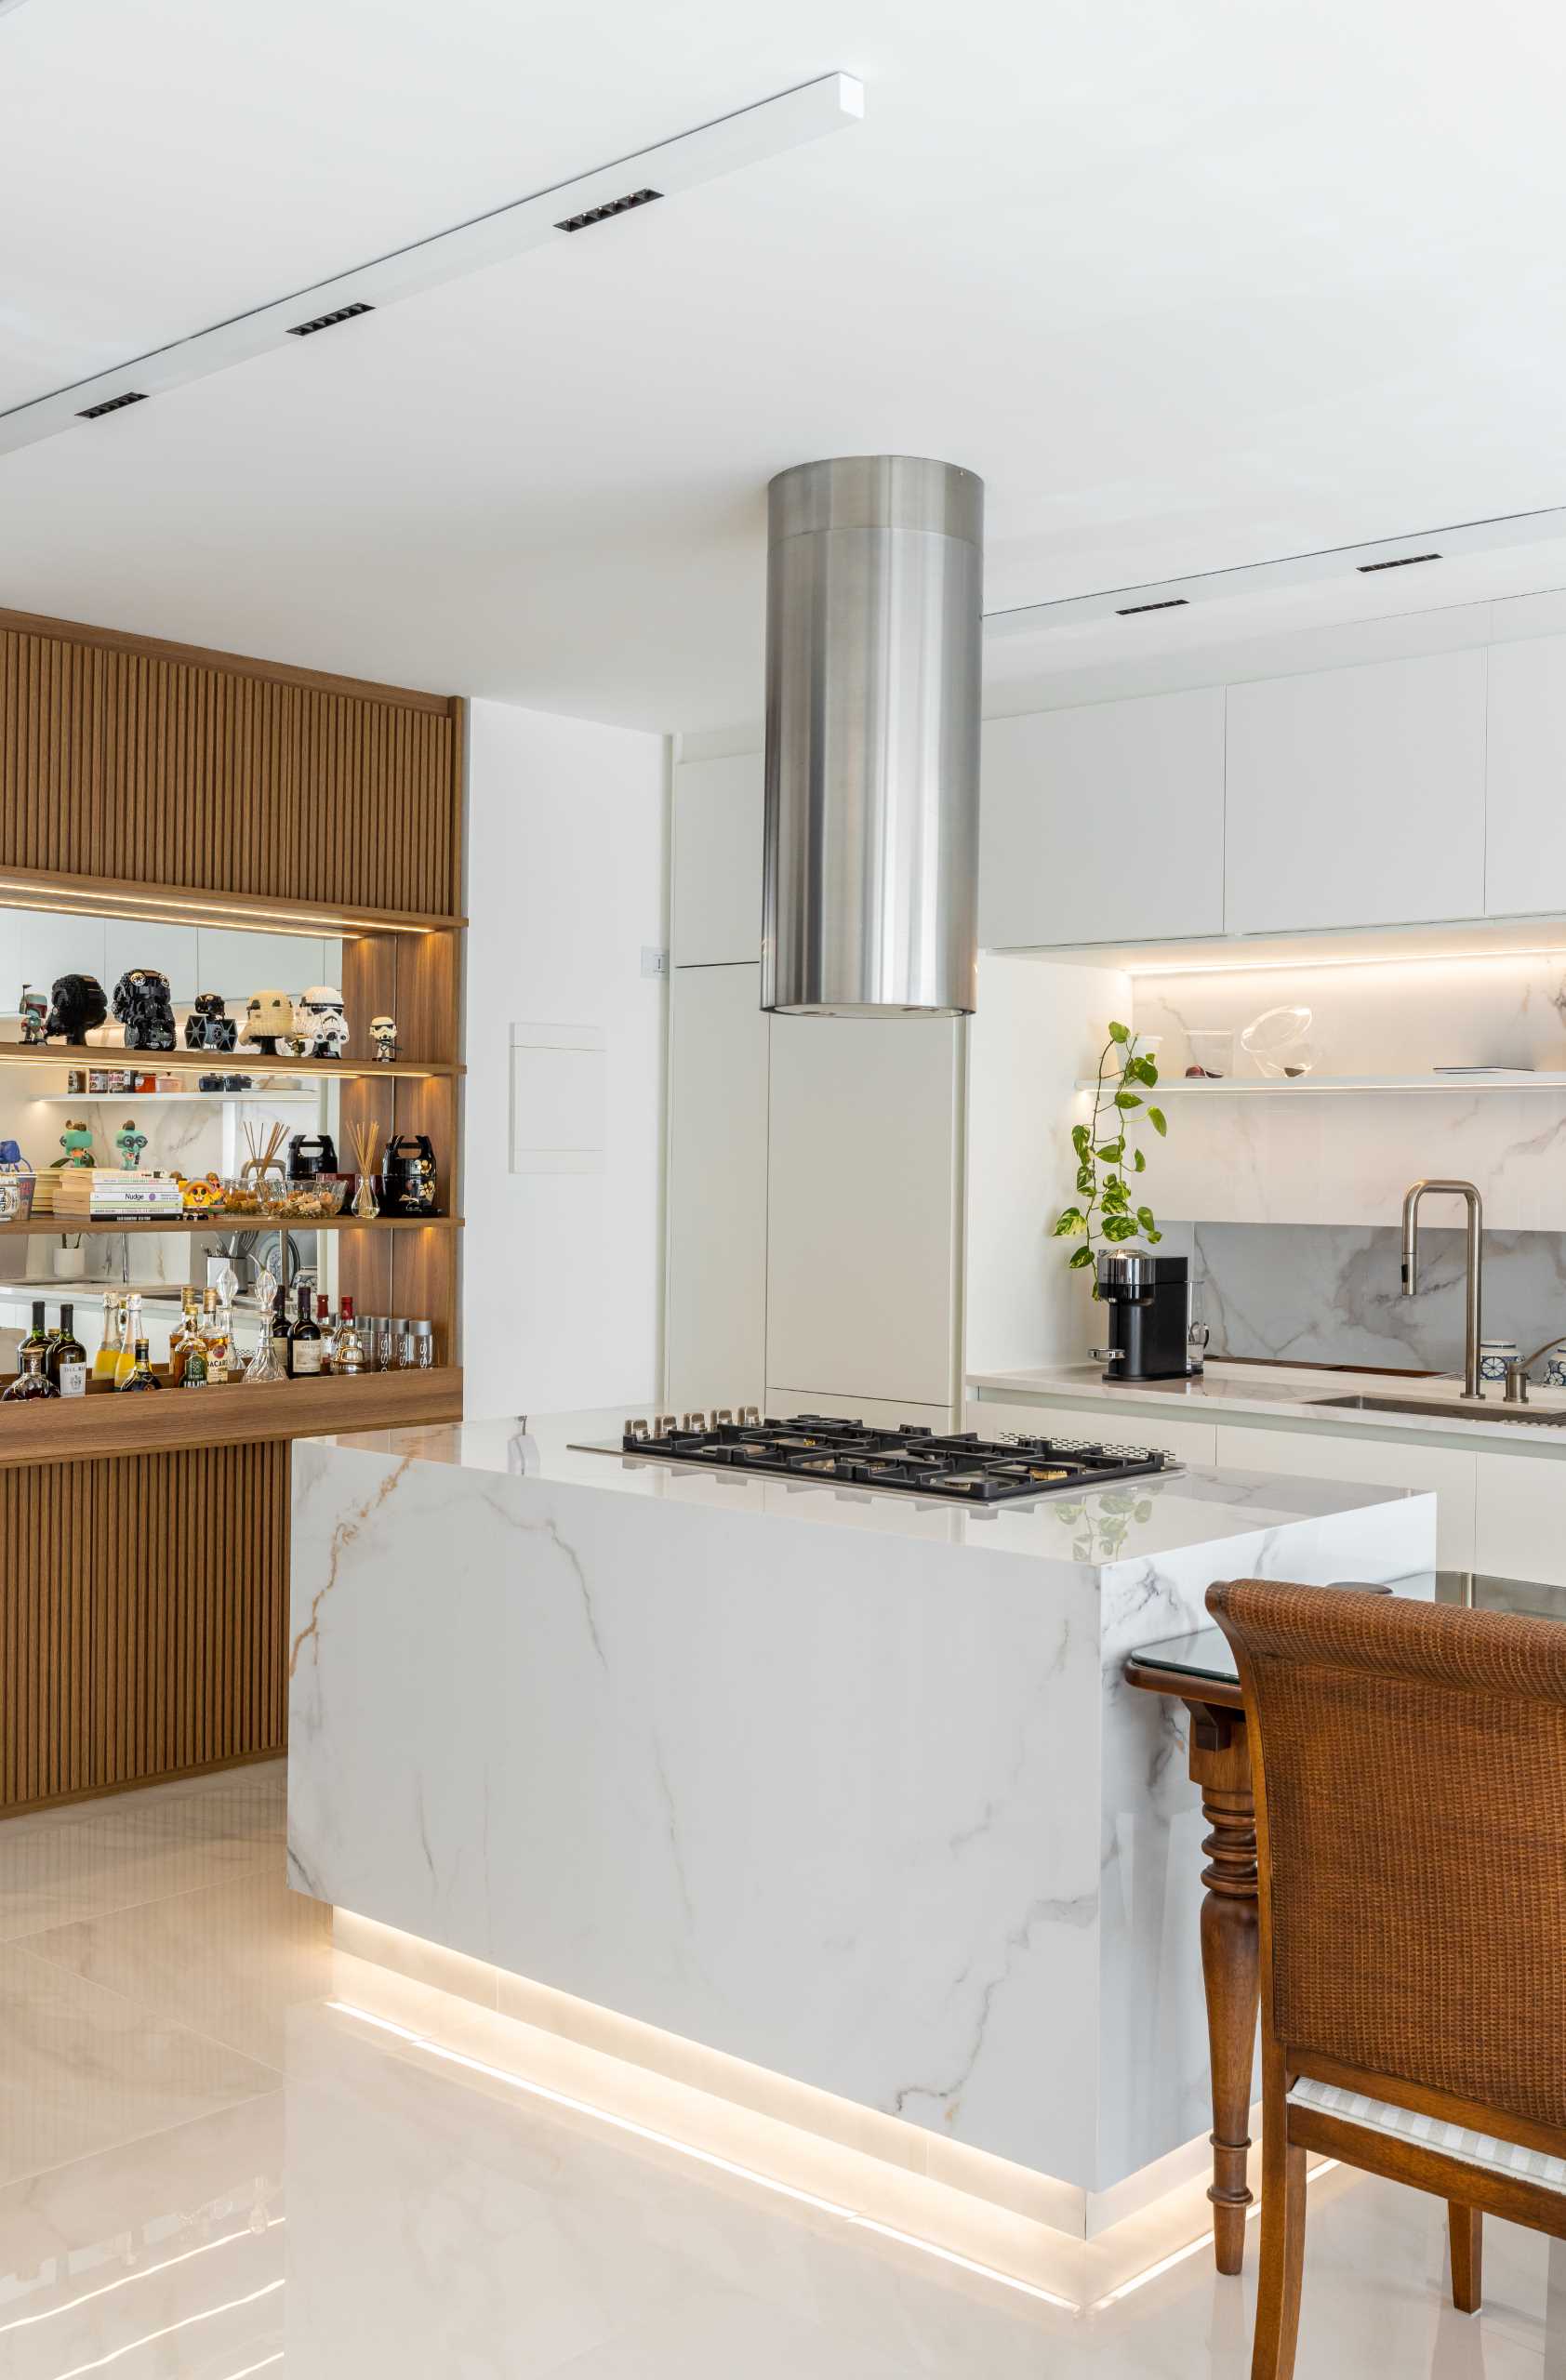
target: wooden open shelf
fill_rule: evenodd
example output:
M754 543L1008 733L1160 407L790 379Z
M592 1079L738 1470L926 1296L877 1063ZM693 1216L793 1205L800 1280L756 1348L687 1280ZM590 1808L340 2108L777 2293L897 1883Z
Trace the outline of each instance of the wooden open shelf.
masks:
M197 1392L165 1388L161 1394L123 1395L103 1383L91 1383L85 1398L0 1406L0 1466L283 1439L461 1419L462 1371L450 1365L367 1374L352 1379L321 1378L247 1387L239 1383Z
M195 1051L182 1049L156 1052L113 1047L52 1045L33 1046L0 1043L0 1066L64 1065L86 1071L126 1070L156 1074L236 1073L263 1077L273 1075L316 1077L349 1080L395 1078L431 1079L458 1077L467 1071L459 1062L397 1060L388 1062L277 1057L243 1052ZM123 1094L152 1099L158 1094Z
M388 909L153 885L119 879L6 866L0 869L0 906L43 909L65 913L267 932L299 932L327 935L423 933L458 930L468 922L463 915Z
M465 1218L450 1216L360 1218L349 1213L329 1217L219 1214L144 1221L110 1219L76 1220L64 1216L32 1216L26 1220L0 1223L0 1236L148 1236L175 1233L204 1235L242 1231L267 1233L280 1229L297 1232L458 1230L464 1227ZM59 1290L59 1283L47 1285L51 1297ZM112 1287L116 1285L100 1283L87 1286Z

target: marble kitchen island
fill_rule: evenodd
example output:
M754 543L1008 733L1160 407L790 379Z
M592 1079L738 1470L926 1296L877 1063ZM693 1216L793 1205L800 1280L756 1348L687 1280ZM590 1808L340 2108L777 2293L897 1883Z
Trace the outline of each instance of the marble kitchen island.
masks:
M1122 1686L1125 1654L1201 1622L1206 1586L1228 1576L1396 1583L1435 1567L1435 1498L1400 1489L1204 1469L988 1510L687 1470L573 1449L574 1424L471 1423L299 1442L295 1448L288 1829L291 1882L342 1912L482 1962L490 2003L567 2031L580 2003L630 2021L616 2054L672 2072L691 2043L717 2056L700 2085L760 2106L771 2077L805 2086L789 2119L1083 2234L1135 2201L1136 2176L1208 2130L1208 2064L1198 1935L1200 1811L1186 1772L1180 1710Z

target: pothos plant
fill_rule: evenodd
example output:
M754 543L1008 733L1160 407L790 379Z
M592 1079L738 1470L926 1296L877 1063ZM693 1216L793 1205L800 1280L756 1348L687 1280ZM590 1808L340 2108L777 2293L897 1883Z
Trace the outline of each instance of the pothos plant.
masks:
M1054 1236L1078 1241L1068 1260L1071 1270L1091 1267L1099 1242L1114 1245L1140 1236L1156 1244L1161 1237L1151 1208L1135 1203L1133 1180L1146 1170L1147 1157L1134 1137L1143 1118L1162 1138L1168 1127L1161 1107L1148 1104L1142 1094L1159 1082L1154 1058L1138 1052L1138 1037L1119 1022L1109 1023L1108 1039L1099 1060L1091 1122L1073 1126L1071 1138L1078 1162L1076 1187L1080 1203L1064 1208L1054 1226Z

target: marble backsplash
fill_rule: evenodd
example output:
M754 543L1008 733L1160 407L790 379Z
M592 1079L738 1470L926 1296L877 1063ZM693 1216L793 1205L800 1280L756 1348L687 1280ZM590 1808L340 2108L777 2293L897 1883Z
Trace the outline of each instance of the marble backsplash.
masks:
M1460 1369L1464 1337L1464 1237L1460 1231L1421 1227L1421 1290L1410 1299L1400 1293L1400 1235L1398 1227L1201 1223L1166 1232L1170 1250L1189 1250L1213 1355L1442 1371ZM1516 1340L1524 1355L1566 1328L1566 1233L1487 1231L1484 1237L1483 1335Z

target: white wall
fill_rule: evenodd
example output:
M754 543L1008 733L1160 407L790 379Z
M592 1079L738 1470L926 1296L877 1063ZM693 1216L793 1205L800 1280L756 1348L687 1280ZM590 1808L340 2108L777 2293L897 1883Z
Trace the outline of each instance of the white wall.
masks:
M668 751L663 738L477 700L471 705L467 847L467 950L463 1326L467 1412L476 1417L622 1404L628 1412L652 1408L660 1377L665 982L640 973L642 949L667 945ZM512 1171L511 1046L514 1025L585 1028L603 1038L602 1157L567 1157L590 1170Z
M1086 1275L1068 1270L1069 1246L1051 1236L1055 1216L1075 1197L1076 1161L1068 1135L1080 1111L1074 1082L1095 1070L1108 1020L1130 1015L1131 982L1118 971L982 955L977 1010L968 1027L966 1253L964 1368L969 1371L1004 1370L1080 1360L1101 1327Z

